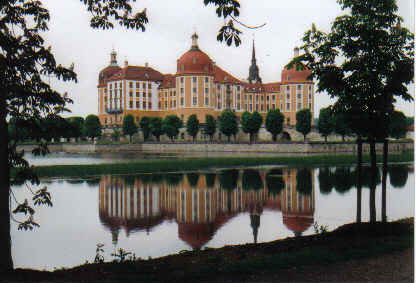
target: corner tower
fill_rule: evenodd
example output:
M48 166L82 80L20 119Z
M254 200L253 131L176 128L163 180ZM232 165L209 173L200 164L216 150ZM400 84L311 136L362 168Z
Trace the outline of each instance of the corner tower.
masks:
M255 50L254 40L253 39L252 57L251 61L251 65L249 69L249 75L248 80L250 84L254 82L255 83L262 83L262 81L259 75L259 69L256 63Z

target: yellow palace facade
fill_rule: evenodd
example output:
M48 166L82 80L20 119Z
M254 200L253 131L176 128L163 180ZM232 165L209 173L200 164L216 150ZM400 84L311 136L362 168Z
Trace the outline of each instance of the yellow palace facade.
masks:
M307 108L313 113L314 105L314 82L307 79L310 74L308 70L298 71L294 69L282 69L281 81L277 82L263 83L259 75L259 71L256 63L254 41L253 46L251 65L249 69L249 76L247 80L239 80L215 64L207 54L200 50L198 43L198 35L193 33L191 48L177 60L177 69L175 74L163 74L148 66L130 66L126 60L123 67L118 66L116 52L112 51L110 65L100 71L98 82L98 112L101 124L108 127L121 126L124 115L131 114L138 120L143 116L152 117L157 116L163 118L167 115L174 114L186 121L191 114L196 114L201 123L205 123L205 115L209 114L217 118L223 110L228 109L234 111L238 117L245 111L252 112L256 111L265 116L269 109L279 109L285 117L285 124L293 126L296 122L295 116L297 111ZM295 56L299 54L299 49L295 47Z

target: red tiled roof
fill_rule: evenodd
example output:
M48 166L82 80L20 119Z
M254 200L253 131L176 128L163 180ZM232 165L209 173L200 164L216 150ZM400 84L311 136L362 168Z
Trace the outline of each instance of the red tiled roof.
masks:
M305 69L303 70L296 70L296 68L295 66L290 69L288 69L284 68L281 74L281 81L284 82L288 82L307 81L311 81L307 79L311 73L310 70L305 67Z
M176 86L176 80L174 75L170 74L166 74L163 76L163 80L161 86L160 84L160 88L168 89L171 88L175 88Z
M215 66L214 75L214 82L217 83L230 83L239 84L243 84L243 82L234 77L230 74L222 69L218 66Z
M276 92L280 92L280 87L281 83L279 82L272 82L274 83L269 83L263 84L264 88L265 88L265 92L269 93Z
M164 77L161 73L157 71L150 67L136 66L128 66L123 68L118 72L109 78L109 81L124 79L133 80L154 81L162 81Z
M185 53L178 59L177 64L177 74L201 73L208 74L212 74L213 70L213 63L207 54L198 49L191 49Z

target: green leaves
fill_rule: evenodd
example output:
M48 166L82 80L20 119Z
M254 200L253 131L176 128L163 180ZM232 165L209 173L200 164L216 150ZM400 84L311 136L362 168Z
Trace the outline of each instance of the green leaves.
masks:
M232 15L236 17L240 16L239 15L239 11L240 5L238 1L234 0L204 0L204 3L206 6L212 4L216 6L217 6L216 12L218 17L224 17L224 19L228 16Z
M217 37L217 41L221 41L219 42L225 41L228 46L229 46L234 42L237 48L241 44L241 40L239 36L241 33L241 31L235 28L232 20L230 20L227 25L223 26L219 31Z
M47 188L45 185L43 188L35 192L35 194L33 197L34 205L42 205L53 206L52 202L51 201L51 196L49 192L48 193Z
M199 121L196 115L194 114L189 116L186 125L186 130L189 135L193 137L193 140L195 140L195 138L199 131L200 125Z
M276 141L276 136L282 132L283 128L284 117L282 113L281 113L279 109L274 109L276 110L269 110L267 114L265 124L266 130L272 134L273 140L274 141Z
M26 198L25 201L17 206L13 211L14 214L20 213L24 213L25 215L30 214L28 215L33 215L35 212L33 208L28 205L28 202Z
M304 110L299 110L296 114L296 130L304 135L304 140L306 140L306 135L311 131L312 115L310 110L308 109L302 109Z

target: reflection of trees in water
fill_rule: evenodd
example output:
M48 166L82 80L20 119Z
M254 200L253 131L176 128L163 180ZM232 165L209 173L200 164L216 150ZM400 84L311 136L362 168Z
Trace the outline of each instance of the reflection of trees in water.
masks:
M205 173L206 184L208 188L213 188L215 184L216 176L216 174L214 173Z
M242 179L242 188L245 190L258 190L263 188L263 182L261 178L260 174L258 170L248 169L247 170L243 170Z
M87 185L90 187L95 187L99 185L101 178L97 177L93 178L90 178L86 180Z
M302 168L297 171L296 179L297 187L296 186L297 191L303 194L309 195L312 191L312 176L311 169L309 168Z
M329 167L324 167L326 168L320 168L319 170L318 179L321 193L326 195L330 193L334 187L334 184L333 175Z
M374 177L374 182L373 187L375 183L376 187L377 185L381 184L381 177L379 169L375 170L375 175L373 178L371 167L367 166L363 166L361 170L361 180L362 186L368 188L372 188L372 180Z
M222 189L229 191L233 190L237 188L237 184L239 175L239 171L236 169L232 169L228 170L224 170L219 173L219 182Z
M199 177L199 173L191 172L192 173L186 173L189 184L193 187L196 187L198 183Z
M355 182L355 172L353 171L348 167L337 167L335 170L333 178L334 182L334 187L337 192L343 194L347 192L354 186Z
M266 177L266 181L268 192L275 195L280 194L281 192L285 187L285 183L283 179L283 171L280 169L272 169L267 173Z
M180 173L169 173L165 175L165 180L168 185L176 186L180 184L183 181L184 175Z
M408 177L408 166L406 165L391 165L388 169L389 176L390 180L390 184L395 188L402 188L406 185Z

